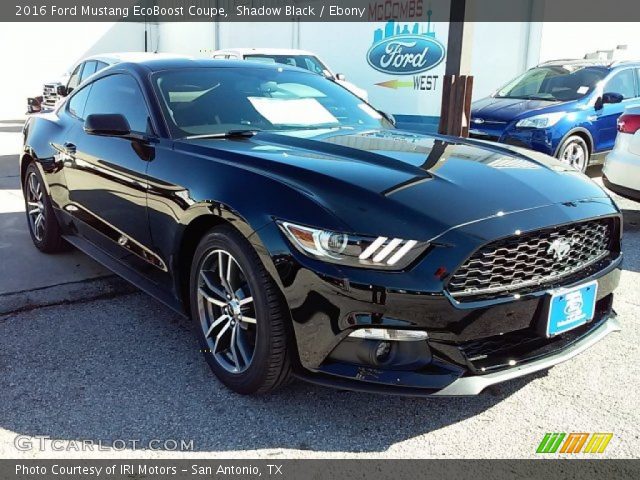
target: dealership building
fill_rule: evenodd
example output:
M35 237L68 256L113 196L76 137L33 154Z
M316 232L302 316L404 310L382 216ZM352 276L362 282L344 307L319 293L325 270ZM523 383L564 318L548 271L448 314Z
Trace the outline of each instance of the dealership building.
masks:
M89 55L117 51L145 51L177 53L210 58L215 50L247 47L301 49L315 53L336 73L343 73L349 82L367 90L370 102L378 108L394 115L402 122L414 122L426 130L433 130L440 114L443 78L448 52L449 22L433 20L444 18L428 6L417 15L366 22L321 23L300 21L251 23L221 22L73 23L73 41L58 32L66 28L64 23L39 23L33 28L25 28L25 24L6 24L0 33L5 45L17 42L21 44L20 54L8 51L7 71L28 71L29 76L2 76L3 90L16 92L0 109L6 110L5 117L23 114L26 97L38 94L44 82L57 80L79 60ZM478 22L469 25L465 46L469 73L474 76L473 98L478 99L489 94L520 73L542 61L560 58L580 58L598 51L612 51L623 44L625 55L640 59L640 45L633 24L618 23L604 24L545 22ZM381 64L382 46L424 41L430 52L440 49L442 54L430 59L427 70L419 68L408 71ZM522 8L521 19L543 2L536 0L517 2L517 7L509 0L495 0L496 8ZM440 9L449 9L447 2L432 2ZM45 44L47 56L40 54Z

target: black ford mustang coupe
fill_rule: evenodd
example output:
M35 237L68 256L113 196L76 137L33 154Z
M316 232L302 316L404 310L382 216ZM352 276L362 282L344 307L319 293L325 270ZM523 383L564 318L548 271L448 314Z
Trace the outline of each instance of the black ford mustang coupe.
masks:
M25 125L20 169L32 242L42 251L53 252L72 244L172 308L193 318L205 358L218 378L232 390L245 394L271 391L293 375L318 383L343 388L417 395L472 395L493 384L545 369L574 356L619 327L612 306L613 291L619 280L621 260L621 214L610 198L584 175L542 154L479 141L419 135L394 129L391 120L340 86L317 75L290 67L215 60L164 59L116 65L91 76L54 112L31 118Z

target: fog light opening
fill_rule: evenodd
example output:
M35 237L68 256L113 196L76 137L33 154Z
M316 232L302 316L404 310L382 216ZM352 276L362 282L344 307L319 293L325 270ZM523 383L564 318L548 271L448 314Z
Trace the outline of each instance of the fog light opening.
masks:
M375 349L375 361L378 363L385 363L389 359L391 352L392 347L390 342L384 341L380 341L377 345Z

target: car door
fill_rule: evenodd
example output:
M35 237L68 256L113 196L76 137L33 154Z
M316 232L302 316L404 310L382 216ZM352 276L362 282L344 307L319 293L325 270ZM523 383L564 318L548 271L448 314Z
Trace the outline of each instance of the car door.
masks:
M65 163L65 176L69 193L70 206L64 209L73 215L78 234L137 270L144 270L149 266L151 255L149 248L150 240L146 208L147 181L145 177L148 163L153 157L153 148L145 141L133 138L87 134L83 129L84 119L93 114L120 113L126 118L132 131L142 138L150 132L149 112L142 92L136 80L128 74L117 73L96 80L85 86L72 97L67 106L67 113L76 119L63 146L68 159ZM75 98L81 95L87 96L84 106Z
M617 131L617 119L623 113L624 109L630 105L638 102L638 89L636 83L636 78L635 69L629 68L614 74L611 78L606 81L602 91L604 93L617 93L623 96L623 101L619 103L607 103L603 104L601 109L597 111L597 137L595 150L599 152L611 150L615 142Z

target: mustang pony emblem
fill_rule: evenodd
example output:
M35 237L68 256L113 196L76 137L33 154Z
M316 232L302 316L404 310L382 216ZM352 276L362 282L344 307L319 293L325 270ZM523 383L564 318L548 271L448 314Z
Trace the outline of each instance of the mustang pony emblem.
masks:
M571 249L571 242L568 240L563 238L560 238L553 240L546 253L553 254L554 259L559 260L563 260L569 253Z

